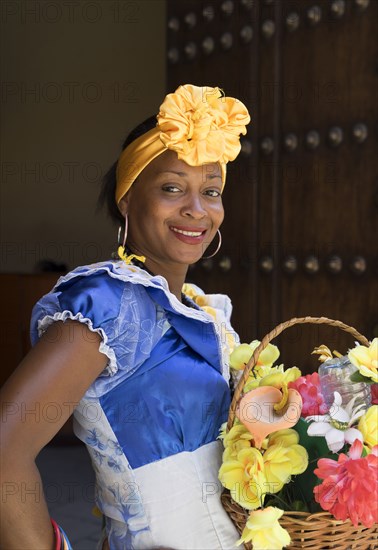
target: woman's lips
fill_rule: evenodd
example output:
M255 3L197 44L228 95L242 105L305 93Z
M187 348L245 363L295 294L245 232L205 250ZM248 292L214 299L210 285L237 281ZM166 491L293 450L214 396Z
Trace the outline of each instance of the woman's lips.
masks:
M202 243L206 235L207 229L199 228L182 227L170 226L170 229L174 234L177 239L188 244L195 244Z

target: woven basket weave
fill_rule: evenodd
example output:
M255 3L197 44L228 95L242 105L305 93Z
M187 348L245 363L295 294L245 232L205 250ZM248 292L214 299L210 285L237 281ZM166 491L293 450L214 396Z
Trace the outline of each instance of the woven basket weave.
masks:
M287 548L295 550L303 549L312 550L378 550L378 525L368 528L361 526L355 527L349 520L345 522L339 521L327 512L312 513L298 512L285 512L280 520L280 525L289 531L291 543ZM235 390L228 417L227 430L230 430L233 424L237 407L250 372L256 364L260 354L275 337L288 328L297 324L325 324L339 328L349 333L363 345L369 346L368 340L355 329L339 321L321 317L306 317L302 318L294 318L279 325L266 335L254 352L244 371L242 376ZM221 498L223 506L241 535L250 512L244 509L232 499L229 491L225 489ZM250 543L244 544L246 550L252 550L254 546Z

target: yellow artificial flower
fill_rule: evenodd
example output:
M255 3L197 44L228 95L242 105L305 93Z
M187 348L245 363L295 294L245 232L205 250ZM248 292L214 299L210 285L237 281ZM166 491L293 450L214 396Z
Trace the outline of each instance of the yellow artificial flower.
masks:
M285 384L287 385L288 383L297 380L301 375L301 371L297 367L293 367L289 368L284 371L282 365L282 371L274 371L272 368L270 373L262 377L259 383L260 386L265 385L269 385L275 387L281 388Z
M203 307L207 305L208 305L208 297L205 295L200 295L200 294L195 296L194 300L197 304L198 306Z
M296 444L285 447L281 444L277 444L269 445L263 456L266 477L269 487L269 492L276 493L282 489L284 485L289 481L292 475L296 475L304 472L308 465L308 455L306 450L303 446Z
M270 506L264 509L256 510L251 512L247 521L241 537L236 544L252 542L253 550L280 550L290 544L291 539L287 530L281 527L278 521L283 514L283 510Z
M285 447L288 447L292 445L298 444L299 440L299 434L294 429L290 428L285 428L287 429L278 430L269 435L269 445L280 444Z
M251 446L250 442L246 439L238 439L231 445L225 448L222 457L223 462L231 461L232 460L236 460L239 452L243 449L247 449L252 447Z
M246 383L242 392L246 393L259 386L261 379L271 374L276 373L284 373L284 367L281 363L281 365L272 367L273 366L266 366L262 365L254 368L252 372L250 373Z
M253 437L252 435L243 424L239 423L233 426L227 433L224 433L223 440L224 447L231 446L238 440L241 439L251 440Z
M249 344L240 344L233 352L230 357L230 366L237 370L243 370L246 365L252 356L254 351L260 343L258 340L255 340ZM278 349L274 344L269 344L260 354L255 369L255 374L258 374L259 367L263 366L267 367L271 367L275 361L276 361L280 354Z
M182 290L183 294L194 300L196 296L197 296L196 291L192 285L188 283L184 283Z
M223 455L223 461L225 462L231 460L237 459L238 452L242 449L251 447L251 441L253 438L252 434L241 424L237 424L230 429L229 432L224 434L223 439L223 444L225 448Z
M308 466L308 455L307 451L304 446L297 444L299 445L292 445L287 447L288 451L288 456L291 462L292 466L292 475L298 475L304 473Z
M217 313L215 309L213 307L209 306L201 306L201 307L203 310L204 311L214 318L214 320L217 320Z
M378 405L372 405L367 411L359 420L358 426L358 430L362 433L364 443L371 448L378 444Z
M369 347L361 345L357 346L349 351L348 356L349 360L357 367L361 375L371 379L373 383L378 383L378 338L374 338Z
M200 166L206 163L218 162L225 163L235 159L241 148L239 134L246 134L246 126L250 121L250 117L246 108L242 102L230 97L224 97L223 91L218 88L200 87L188 84L178 88L174 93L168 94L162 104L157 118L160 130L160 139L168 149L176 151L178 158L193 166Z
M263 503L267 487L267 483L264 471L264 464L261 452L257 449L251 447L247 449L241 449L238 453L236 459L227 461L222 464L219 471L219 480L225 488L229 489L233 500L240 504L244 509L253 510L260 507Z
M292 367L282 372L272 372L260 379L259 386L270 386L278 389L282 392L282 397L279 403L274 404L274 410L278 412L278 411L282 411L285 407L289 398L288 383L295 380L301 376L300 370L296 367Z
M249 345L244 343L236 347L230 356L230 367L236 370L243 370L250 359L253 353Z
M288 448L280 445L271 445L264 453L263 457L266 476L269 486L269 493L276 493L282 489L284 485L290 480L292 472L292 466L288 452Z

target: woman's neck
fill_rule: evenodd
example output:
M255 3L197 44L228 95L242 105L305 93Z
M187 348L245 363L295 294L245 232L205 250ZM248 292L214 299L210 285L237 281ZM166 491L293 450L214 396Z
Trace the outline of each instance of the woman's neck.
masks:
M148 258L143 262L135 258L132 261L133 264L146 270L151 276L160 275L166 279L170 292L176 296L179 301L182 301L182 288L186 278L188 266L184 264L162 264L150 258ZM127 245L126 250L128 255L135 253Z
M164 277L167 281L170 292L175 295L180 302L182 299L182 288L186 278L187 270L187 266L183 265L166 265L162 266L154 262L153 260L147 259L145 263L145 267L150 273Z

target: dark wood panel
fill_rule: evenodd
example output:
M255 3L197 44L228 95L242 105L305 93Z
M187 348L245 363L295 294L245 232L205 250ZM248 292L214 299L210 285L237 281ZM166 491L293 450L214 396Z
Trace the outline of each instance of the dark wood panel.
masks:
M378 211L374 203L374 183L378 177L378 164L376 159L377 137L372 121L378 118L377 102L374 92L377 88L376 55L376 44L372 37L376 35L378 15L376 1L364 12L357 12L355 2L347 2L344 16L337 20L329 14L330 3L319 3L323 11L323 19L314 27L302 23L296 32L285 32L282 41L282 74L283 100L281 108L282 137L291 131L298 136L298 147L295 153L282 153L282 257L293 253L299 261L299 271L291 276L281 275L281 310L283 318L307 314L332 316L354 325L371 338L378 314L376 265L377 257L375 242L378 231ZM319 334L305 331L299 346L302 356L314 344L319 345ZM343 352L351 345L350 338L341 334L333 335L326 333L320 341L334 338L335 345ZM355 256L362 256L367 262L366 273L359 276L352 273L350 266ZM311 276L304 272L303 265L309 254L319 259L319 272ZM368 129L368 136L365 142L357 143L353 136L353 126L358 123L365 123ZM305 137L309 130L319 131L320 145L312 151L306 148ZM330 127L339 127L344 134L340 146L332 146L329 136ZM303 22L310 3L290 2L290 10L296 10ZM329 273L328 262L333 255L343 260L340 273ZM291 358L298 357L298 352L283 343L283 349ZM283 11L283 25L289 12L289 8Z

